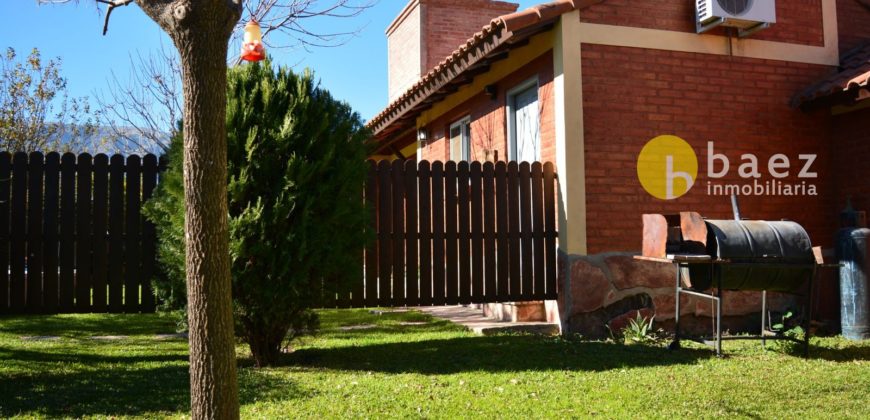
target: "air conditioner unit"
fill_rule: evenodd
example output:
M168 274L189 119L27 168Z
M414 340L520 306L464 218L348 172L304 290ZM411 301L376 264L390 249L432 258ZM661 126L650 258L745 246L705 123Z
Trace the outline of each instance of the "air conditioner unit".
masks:
M776 22L776 13L775 0L696 0L697 24L697 32L702 33L719 26L738 28L739 37L744 37L767 27Z

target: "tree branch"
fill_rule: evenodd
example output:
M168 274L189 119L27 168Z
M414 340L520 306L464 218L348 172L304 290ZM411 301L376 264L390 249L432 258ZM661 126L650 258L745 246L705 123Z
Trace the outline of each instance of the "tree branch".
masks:
M105 17L102 35L106 35L108 28L110 17L113 10L117 7L126 6L133 2L135 0L96 0L96 2L108 5Z

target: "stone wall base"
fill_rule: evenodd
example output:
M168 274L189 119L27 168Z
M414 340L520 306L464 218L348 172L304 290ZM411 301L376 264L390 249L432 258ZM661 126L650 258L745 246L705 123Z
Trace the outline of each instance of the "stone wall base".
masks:
M616 334L633 318L639 313L644 317L655 316L656 326L672 332L675 309L675 268L670 264L659 264L635 260L636 253L609 253L583 256L566 254L560 251L559 255L558 302L560 320L563 333L578 333L590 338L607 338L611 330ZM723 300L723 329L736 333L741 332L757 332L760 326L761 306L761 292L725 292ZM705 334L712 331L712 318L715 308L710 300L683 295L681 299L681 330L690 334ZM768 307L771 312L783 312L789 309L797 309L798 301L794 296L777 293L768 293Z

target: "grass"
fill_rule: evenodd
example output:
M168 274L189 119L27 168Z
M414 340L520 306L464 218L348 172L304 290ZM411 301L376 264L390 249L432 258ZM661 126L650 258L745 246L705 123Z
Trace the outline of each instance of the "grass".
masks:
M364 310L321 312L323 331L319 336L304 340L278 368L254 369L243 344L238 344L240 393L243 418L427 417L554 418L601 416L608 418L642 417L841 418L869 418L867 391L870 387L870 342L852 343L839 338L821 338L813 340L812 359L802 359L786 350L761 350L757 342L725 342L726 359L714 358L709 350L694 346L672 353L660 347L630 346L570 338L511 335L477 337L453 325L416 312L373 315ZM174 320L156 315L64 315L0 318L0 417L181 417L188 411L187 344L182 339L157 339L153 334L173 332ZM21 336L53 336L61 337L53 340L22 340ZM124 335L123 339L97 340L91 336ZM341 329L352 325L371 325L371 328ZM411 326L402 322L424 322Z

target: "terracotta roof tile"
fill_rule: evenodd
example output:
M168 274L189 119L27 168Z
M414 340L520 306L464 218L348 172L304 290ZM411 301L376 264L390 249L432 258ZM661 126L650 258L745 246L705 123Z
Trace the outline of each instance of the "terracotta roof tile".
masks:
M817 82L795 96L792 102L794 106L801 106L822 98L841 93L862 88L870 88L870 51L870 40L868 42L844 54L841 59L841 63L837 70L827 77Z
M421 78L390 104L366 125L377 133L390 125L395 118L405 112L407 107L424 93L424 90L435 85L439 79L446 77L451 79L460 75L463 70L463 64L467 65L475 49L480 47L496 38L531 27L537 24L557 17L576 8L584 8L604 0L559 0L534 6L525 10L497 17L468 39L466 43L462 45Z

